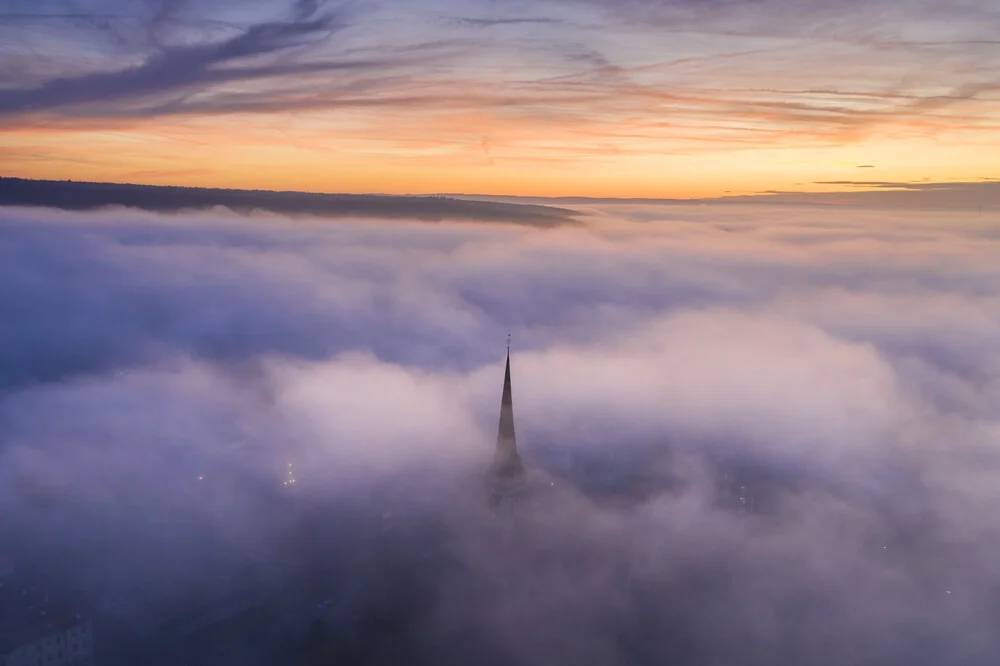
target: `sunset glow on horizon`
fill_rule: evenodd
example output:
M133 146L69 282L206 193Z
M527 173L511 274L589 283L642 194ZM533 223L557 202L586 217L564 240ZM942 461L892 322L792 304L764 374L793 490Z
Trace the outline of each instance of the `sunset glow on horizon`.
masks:
M438 0L327 3L307 2L198 3L93 1L2 4L0 68L0 176L302 191L687 198L753 194L771 191L819 192L845 190L845 183L983 181L1000 174L1000 42L995 37L1000 8L990 0L968 0L946 6L923 0L830 3L784 0L745 2L549 0L534 3Z

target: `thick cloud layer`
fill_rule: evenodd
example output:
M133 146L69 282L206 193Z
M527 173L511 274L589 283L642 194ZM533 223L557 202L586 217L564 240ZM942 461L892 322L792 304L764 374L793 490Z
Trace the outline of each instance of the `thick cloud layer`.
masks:
M0 525L7 556L53 571L97 599L168 567L197 569L212 558L266 560L277 578L290 577L302 559L318 551L336 580L377 580L391 597L414 599L403 623L380 628L357 662L475 660L481 663L983 664L996 662L1000 524L994 517L1000 424L1000 275L996 218L908 212L870 212L781 207L607 205L586 210L586 225L546 230L498 224L310 220L213 214L162 216L122 210L81 214L10 208L0 211ZM492 453L506 333L513 335L514 404L520 445L539 493L516 527L492 523L479 484ZM375 576L375 540L388 511L404 535L394 568ZM756 491L763 510L749 516L730 509L721 486L733 475ZM320 520L308 543L292 539L302 521Z

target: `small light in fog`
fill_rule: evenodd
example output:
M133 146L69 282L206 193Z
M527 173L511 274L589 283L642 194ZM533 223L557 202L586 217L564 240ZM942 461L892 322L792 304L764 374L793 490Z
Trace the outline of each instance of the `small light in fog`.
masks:
M951 590L946 590L946 593L950 595L951 594L952 594Z
M203 476L199 476L198 479L200 481L202 481L204 477Z

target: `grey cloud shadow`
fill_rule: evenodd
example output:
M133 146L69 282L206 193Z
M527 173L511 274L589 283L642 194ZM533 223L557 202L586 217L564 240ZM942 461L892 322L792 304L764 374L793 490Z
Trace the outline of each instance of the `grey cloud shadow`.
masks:
M317 15L318 3L301 1L294 4L289 20L257 23L234 36L217 42L162 47L142 64L122 70L54 78L37 87L0 89L0 115L34 113L97 102L104 103L158 95L222 82L258 79L295 73L366 65L341 63L319 64L315 63L295 64L280 63L260 64L246 64L266 56L276 56L291 50L308 46L318 39L324 39L344 26L332 15Z

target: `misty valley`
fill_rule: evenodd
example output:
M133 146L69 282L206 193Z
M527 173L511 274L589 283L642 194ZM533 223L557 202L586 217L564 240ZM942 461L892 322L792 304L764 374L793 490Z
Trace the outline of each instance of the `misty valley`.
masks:
M506 208L407 219L400 199L389 222L351 212L331 218L275 211L0 208L0 666L113 666L131 664L731 664L975 665L995 663L1000 592L1000 523L988 508L1000 499L1000 280L995 219L958 213L777 206L578 203L568 224L505 223Z

